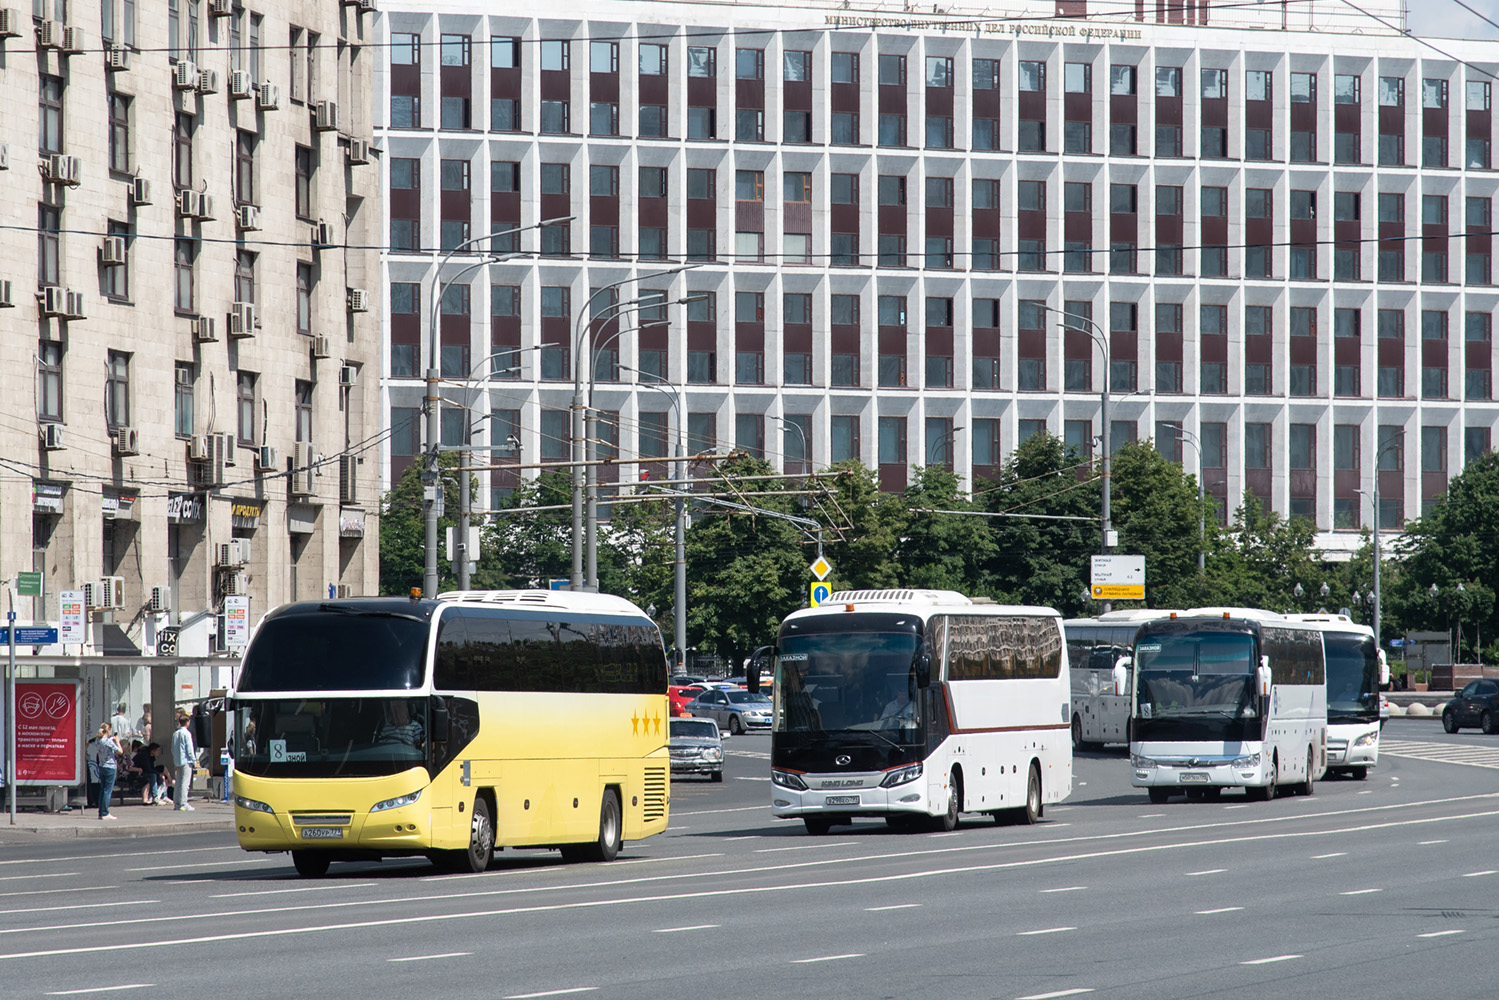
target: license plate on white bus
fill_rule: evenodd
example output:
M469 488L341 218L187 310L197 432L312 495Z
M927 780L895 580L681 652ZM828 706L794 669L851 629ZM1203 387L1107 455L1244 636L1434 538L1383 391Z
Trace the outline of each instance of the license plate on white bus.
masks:
M1181 783L1205 783L1210 780L1210 776L1205 772L1183 772L1180 776Z
M342 839L344 835L343 829L332 827L309 827L302 830L302 837L305 839Z
M824 804L827 806L843 806L858 805L861 798L857 795L835 795L825 797Z

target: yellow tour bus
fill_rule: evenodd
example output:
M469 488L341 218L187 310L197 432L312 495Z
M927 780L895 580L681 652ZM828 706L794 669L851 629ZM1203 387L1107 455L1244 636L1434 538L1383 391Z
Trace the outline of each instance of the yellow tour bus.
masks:
M366 598L294 603L269 612L252 635L230 703L238 843L247 851L289 852L302 876L321 877L332 862L423 855L447 870L485 871L497 847L557 848L566 860L612 861L624 842L661 833L667 826L669 801L667 666L660 630L635 604L610 595L547 591L441 593L436 599Z

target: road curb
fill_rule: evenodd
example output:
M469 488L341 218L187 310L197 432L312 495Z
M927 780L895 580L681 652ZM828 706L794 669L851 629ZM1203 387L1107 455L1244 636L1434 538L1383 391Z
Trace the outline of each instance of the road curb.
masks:
M107 825L97 820L51 825L40 825L24 823L19 816L16 826L5 825L0 819L0 842L13 841L33 841L39 839L131 839L210 832L235 832L232 819L186 821L169 825L133 826Z

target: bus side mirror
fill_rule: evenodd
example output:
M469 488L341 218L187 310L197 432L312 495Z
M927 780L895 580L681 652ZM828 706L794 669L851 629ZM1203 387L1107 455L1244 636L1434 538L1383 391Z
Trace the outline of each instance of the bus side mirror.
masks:
M1387 686L1390 682L1390 669L1384 650L1378 650L1380 669L1379 682L1381 686Z
M450 736L450 722L445 700L439 697L434 697L432 703L432 709L430 733L432 742L447 742Z
M929 651L923 646L913 657L912 669L915 675L916 684L918 688L926 688L930 686L931 676L931 657Z
M1132 663L1132 657L1121 657L1115 664L1112 673L1114 692L1115 696L1122 696L1127 692L1128 676Z
M1267 656L1262 656L1260 665L1257 671L1257 683L1260 697L1268 697L1271 691L1272 675Z

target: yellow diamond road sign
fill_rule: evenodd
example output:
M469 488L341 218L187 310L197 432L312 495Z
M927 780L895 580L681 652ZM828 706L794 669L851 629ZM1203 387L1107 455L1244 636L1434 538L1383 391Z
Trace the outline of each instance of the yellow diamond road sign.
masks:
M823 556L819 556L810 566L811 571L818 580L825 580L831 571L832 567L831 563Z

